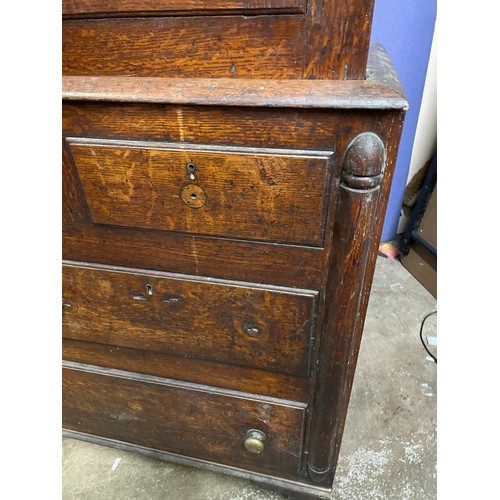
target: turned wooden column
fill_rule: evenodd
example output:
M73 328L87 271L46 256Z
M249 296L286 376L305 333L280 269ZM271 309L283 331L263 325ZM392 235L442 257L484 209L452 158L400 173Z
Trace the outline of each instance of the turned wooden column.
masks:
M341 178L333 231L333 248L326 299L328 303L317 375L317 387L312 412L311 438L308 459L308 472L313 481L323 484L331 484L338 453L349 393L351 388L361 329L359 323L365 319L360 309L363 288L367 279L366 272L370 250L372 246L379 198L381 191L381 181L386 160L386 148L379 136L371 132L364 132L354 137L346 148L342 164Z

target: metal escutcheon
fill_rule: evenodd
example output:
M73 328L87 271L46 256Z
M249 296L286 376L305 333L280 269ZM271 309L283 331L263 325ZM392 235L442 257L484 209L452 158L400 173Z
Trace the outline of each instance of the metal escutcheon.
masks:
M263 452L265 448L264 442L266 438L266 436L263 432L256 429L251 429L247 431L247 436L244 442L244 445L247 451L254 454L259 454Z
M206 204L207 196L204 190L200 186L193 184L186 184L181 189L180 196L182 200L185 204L191 208L197 209L202 207Z

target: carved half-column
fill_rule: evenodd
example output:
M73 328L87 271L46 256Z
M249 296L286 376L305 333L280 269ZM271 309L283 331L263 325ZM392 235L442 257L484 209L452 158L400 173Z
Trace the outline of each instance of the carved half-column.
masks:
M308 472L311 479L320 484L331 485L337 460L346 412L353 379L364 315L359 307L365 282L365 271L373 243L374 228L380 194L380 188L386 157L386 151L382 140L373 132L365 132L355 137L349 144L345 151L333 230L333 247L326 298L328 304L322 336L314 402L312 407L308 457Z

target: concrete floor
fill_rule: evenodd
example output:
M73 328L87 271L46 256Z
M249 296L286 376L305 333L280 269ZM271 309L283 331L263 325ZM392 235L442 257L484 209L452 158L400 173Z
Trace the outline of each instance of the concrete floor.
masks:
M374 281L336 476L332 500L423 500L436 498L436 364L429 359L419 339L419 330L423 317L436 309L436 301L397 260L379 257ZM63 500L282 500L282 495L264 491L247 481L223 475L160 461L148 457L64 438L63 443L63 469L62 484ZM436 336L436 314L425 322L424 336Z

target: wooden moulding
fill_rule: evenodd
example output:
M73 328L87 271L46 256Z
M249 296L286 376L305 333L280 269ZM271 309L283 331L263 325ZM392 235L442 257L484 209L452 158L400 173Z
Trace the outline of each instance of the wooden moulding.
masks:
M64 18L81 17L87 18L92 17L106 17L146 15L167 15L171 16L186 15L205 15L227 13L227 12L253 14L268 13L306 13L306 0L221 0L208 7L206 2L202 0L123 0L119 2L112 2L108 0L62 0L62 13Z
M310 419L311 425L308 430L308 475L315 483L327 486L332 485L338 458L360 344L377 253L404 116L402 112L388 113L381 123L374 117L371 127L367 122L364 130L358 129L339 156L342 160L342 172L332 237L336 243L330 260L323 333L319 341L321 345L316 376L314 403L311 408Z
M63 100L177 104L223 106L237 106L283 108L354 109L370 109L407 110L408 104L386 52L380 44L373 44L369 57L369 64L366 80L278 80L218 78L159 78L120 76L63 76L63 91Z
M147 374L170 379L175 378L196 384L205 384L207 380L207 373L210 373L210 381L213 386L222 387L237 391L270 396L280 399L287 399L295 401L307 401L308 379L263 370L237 366L203 360L186 358L162 353L82 341L63 338L62 348L64 360L85 364Z
M308 467L309 476L316 482L327 485L332 484L336 458L332 453L342 436L337 429L342 423L342 405L348 398L354 372L348 369L355 357L353 344L356 340L356 324L359 320L360 299L367 282L364 278L371 249L375 246L372 237L376 222L377 208L380 197L380 184L385 161L385 146L379 137L371 132L364 132L353 139L346 149L343 162L342 178L333 234L337 242L337 251L332 258L327 295L330 306L326 310L325 331L329 334L323 335L317 377L315 402L312 409L311 444L309 448Z
M135 453L139 452L146 456L175 463L182 465L191 466L217 473L227 474L257 483L261 487L285 493L288 500L330 499L331 495L331 489L309 484L302 484L295 481L277 477L232 466L177 454L125 442L63 428L63 436L66 437L121 450Z
M321 108L352 109L401 109L407 106L406 98L397 91L378 82L363 80L348 81L294 80L239 80L228 78L209 79L181 78L108 77L63 76L63 100L78 100L145 103L237 106L260 107Z

